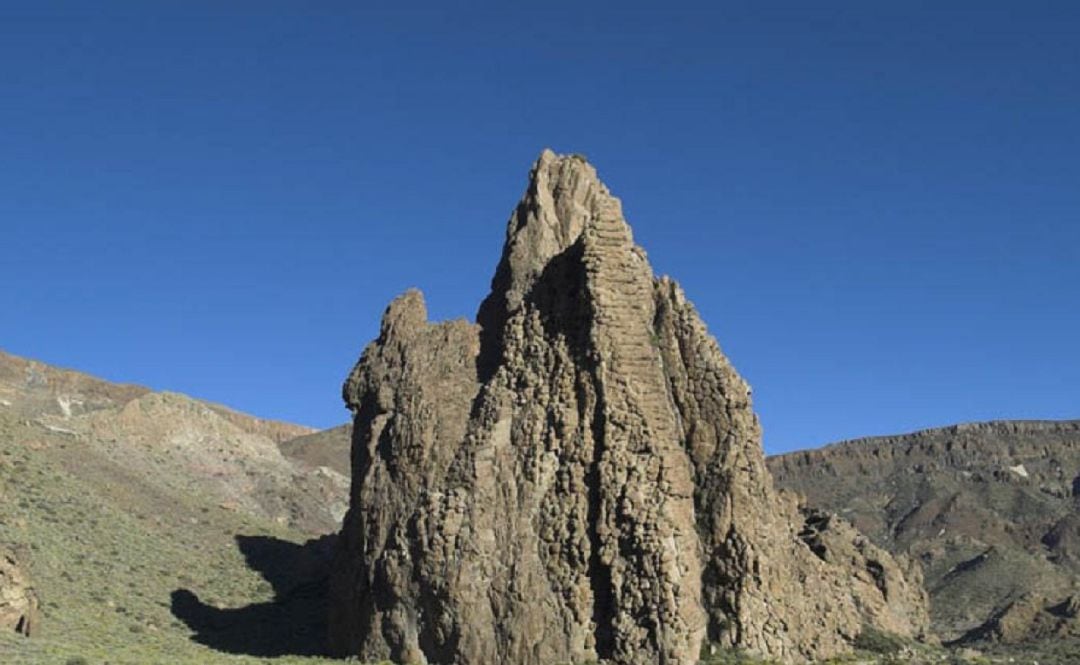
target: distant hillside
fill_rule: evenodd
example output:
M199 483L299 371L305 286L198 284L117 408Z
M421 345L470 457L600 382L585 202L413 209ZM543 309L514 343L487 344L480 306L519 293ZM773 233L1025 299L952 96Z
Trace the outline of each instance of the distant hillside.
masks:
M280 444L282 452L289 458L313 467L327 467L347 477L351 475L350 464L350 455L352 428L352 423L300 436L285 441Z
M1080 421L1000 421L933 429L906 435L864 439L769 458L768 465L779 486L805 494L809 504L842 514L878 544L890 550L914 555L923 565L931 598L934 629L946 640L991 640L1005 643L1080 635L1080 594Z
M60 368L0 351L0 408L31 417L54 416L72 417L93 411L122 405L153 392L148 388L138 385L112 383L78 371ZM317 432L312 428L280 421L262 419L210 402L188 398L203 405L246 432L264 436L278 443L300 436Z
M324 640L324 585L332 537L316 538L337 530L347 502L348 478L330 469L298 463L282 454L278 444L313 432L308 428L254 417L179 394L117 384L0 352L0 542L20 547L43 606L39 634L27 640L13 633L0 635L0 663L189 663L236 662L237 656L301 656L320 653Z

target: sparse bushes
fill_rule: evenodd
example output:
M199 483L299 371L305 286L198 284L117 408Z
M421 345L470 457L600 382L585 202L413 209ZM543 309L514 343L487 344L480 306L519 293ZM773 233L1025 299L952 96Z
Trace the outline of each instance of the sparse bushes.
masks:
M704 644L702 648L699 665L769 665L773 661L763 660L740 649L726 648L712 644Z
M853 642L856 649L877 655L887 655L896 654L904 650L906 643L904 639L898 636L878 630L867 625Z

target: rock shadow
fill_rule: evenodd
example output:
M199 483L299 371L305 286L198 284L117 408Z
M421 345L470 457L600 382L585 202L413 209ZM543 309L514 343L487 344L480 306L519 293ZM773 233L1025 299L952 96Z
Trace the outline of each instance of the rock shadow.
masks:
M218 608L203 602L189 589L177 589L171 593L171 613L194 631L193 640L221 652L262 657L274 657L290 655L311 656L327 655L326 644L328 574L337 536L332 534L298 544L266 536L236 535L237 545L252 570L258 571L271 586L275 595L272 600L235 608Z

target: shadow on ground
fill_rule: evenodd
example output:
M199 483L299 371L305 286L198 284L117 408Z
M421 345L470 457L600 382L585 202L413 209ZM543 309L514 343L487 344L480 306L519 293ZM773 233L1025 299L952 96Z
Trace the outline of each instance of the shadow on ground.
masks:
M308 541L301 545L270 537L236 535L237 544L249 567L261 573L274 590L273 600L237 608L222 609L205 604L189 589L177 589L171 593L171 612L195 633L193 640L222 652L267 657L290 655L325 655L327 576L336 536L330 535Z

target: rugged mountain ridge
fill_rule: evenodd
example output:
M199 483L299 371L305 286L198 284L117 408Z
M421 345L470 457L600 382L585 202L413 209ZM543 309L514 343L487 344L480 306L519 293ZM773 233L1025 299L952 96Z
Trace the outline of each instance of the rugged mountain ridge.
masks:
M796 498L775 491L761 451L761 433L746 384L737 374L675 282L655 277L613 197L583 158L543 152L531 171L528 190L509 221L503 254L475 325L463 320L429 324L421 293L411 290L388 306L378 339L368 346L344 386L344 400L353 411L352 490L331 585L330 642L334 653L418 663L542 663L602 660L618 663L694 663L705 643L739 647L787 662L842 654L866 624L911 636L926 632L925 598L911 565L898 562L849 528L802 511ZM850 584L852 575L870 583Z
M925 569L934 630L944 639L969 642L990 641L1015 643L1078 634L1076 612L1080 585L1080 421L994 421L926 430L905 435L861 439L769 458L768 464L779 486L805 494L810 504L841 513L882 548L919 559Z
M56 367L39 361L10 354L0 350L0 408L31 418L63 417L68 418L99 410L119 407L153 392L150 388L134 384L123 384L106 381L82 372ZM264 436L278 443L283 443L295 438L316 433L313 428L280 421L259 418L210 402L192 399L248 433Z

